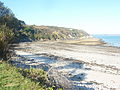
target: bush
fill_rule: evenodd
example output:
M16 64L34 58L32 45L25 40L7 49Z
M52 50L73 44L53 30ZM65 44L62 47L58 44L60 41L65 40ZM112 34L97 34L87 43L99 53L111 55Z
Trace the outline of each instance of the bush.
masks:
M38 82L42 85L44 86L46 84L47 85L48 84L47 75L48 74L44 73L46 72L41 69L36 69L32 68L30 69L23 69L25 70L21 69L19 70L21 74L25 77L29 78L34 81Z
M38 83L40 82L35 82L29 78L22 76L20 72L19 73L19 69L7 63L3 62L1 63L0 64L0 90L49 90L45 88L44 87L44 86L40 84Z
M0 58L3 60L8 60L9 59L11 55L11 50L10 52L11 45L14 35L12 31L12 29L10 29L7 27L5 26L7 25L1 25L0 28Z

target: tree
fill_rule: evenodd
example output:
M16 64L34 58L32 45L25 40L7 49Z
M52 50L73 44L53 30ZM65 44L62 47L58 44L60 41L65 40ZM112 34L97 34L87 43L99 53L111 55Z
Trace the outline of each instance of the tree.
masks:
M0 17L7 15L13 15L12 11L8 8L4 6L4 5L0 0Z
M4 60L8 60L8 59L11 55L11 51L10 51L12 46L13 40L14 40L18 41L17 40L21 34L20 34L19 30L20 30L22 29L24 24L25 24L24 21L18 20L14 15L10 9L4 6L4 5L0 0L0 58Z
M9 8L5 7L3 3L1 1L0 4L0 27L2 25L6 25L11 31L12 29L12 33L13 32L15 36L14 37L15 42L18 41L19 41L19 39L21 36L20 37L21 33L19 31L24 28L25 22L17 19Z

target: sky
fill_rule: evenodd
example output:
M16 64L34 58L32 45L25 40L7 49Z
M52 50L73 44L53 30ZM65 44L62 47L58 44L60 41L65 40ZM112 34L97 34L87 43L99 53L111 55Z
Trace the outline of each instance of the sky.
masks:
M42 25L55 26L72 28L85 30L87 32L90 34L120 34L120 0L0 0L1 1L9 8L10 8L17 18L21 20L25 21L25 23L31 25L33 24L38 25Z

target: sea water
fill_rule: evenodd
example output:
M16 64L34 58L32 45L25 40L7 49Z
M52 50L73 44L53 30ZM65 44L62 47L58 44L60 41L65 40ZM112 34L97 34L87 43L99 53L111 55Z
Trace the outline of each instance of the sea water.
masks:
M94 35L92 36L100 39L101 39L106 42L109 46L115 46L120 47L120 35Z

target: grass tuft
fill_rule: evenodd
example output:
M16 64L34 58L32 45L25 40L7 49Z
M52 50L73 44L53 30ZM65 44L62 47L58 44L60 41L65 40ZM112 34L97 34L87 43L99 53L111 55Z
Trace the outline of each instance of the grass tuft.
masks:
M47 79L45 72L43 70L37 69L28 69L22 70L24 69L19 69L7 63L3 62L1 62L0 65L0 90L49 90L49 88L45 88L44 83L41 82L47 82L46 81L46 77ZM50 88L51 90L53 89L51 88ZM40 82L38 82L39 80Z

